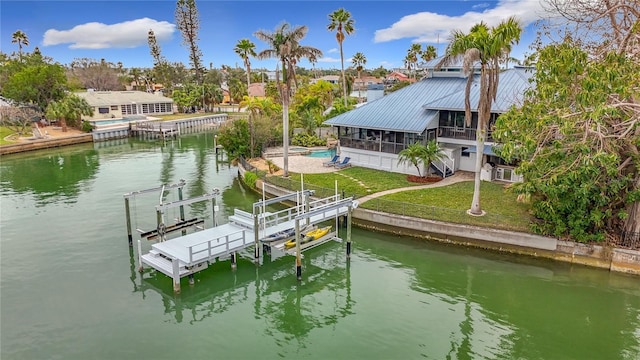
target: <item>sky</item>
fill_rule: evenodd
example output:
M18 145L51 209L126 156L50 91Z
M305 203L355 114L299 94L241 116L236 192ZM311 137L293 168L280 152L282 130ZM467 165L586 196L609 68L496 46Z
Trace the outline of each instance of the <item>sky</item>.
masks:
M493 26L510 16L515 16L524 28L520 43L513 48L512 56L521 59L532 52L530 45L536 35L535 21L546 16L539 0L464 1L406 0L387 1L365 0L322 1L318 0L278 1L242 1L196 0L200 23L198 45L203 53L202 62L204 66L218 68L222 65L243 67L242 60L233 50L240 39L249 39L255 44L257 53L268 46L253 35L257 30L273 31L279 24L286 22L293 26L308 26L308 32L300 44L319 48L324 56L317 61L316 68L340 69L340 51L334 32L328 32L329 14L340 8L349 11L354 22L355 31L343 41L345 68L351 65L350 60L355 53L362 52L367 60L364 68L373 69L381 66L390 69L403 66L403 60L412 43L437 46L439 56L443 54L452 30L468 31L471 26L481 21ZM12 40L12 34L20 29L28 36L29 44L22 51L31 52L36 45L43 54L62 64L68 64L77 58L104 59L115 64L121 62L125 68L153 66L153 60L148 47L147 36L149 29L153 29L163 56L170 62L189 63L188 48L182 44L182 36L175 24L175 0L111 1L76 0L60 1L29 1L1 0L0 5L0 50L5 53L17 52L18 47ZM275 60L250 59L252 68L275 69ZM301 61L300 66L311 68L309 62Z

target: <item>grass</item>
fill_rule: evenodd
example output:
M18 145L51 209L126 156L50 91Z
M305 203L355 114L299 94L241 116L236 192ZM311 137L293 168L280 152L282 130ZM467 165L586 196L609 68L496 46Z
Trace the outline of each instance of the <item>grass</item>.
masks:
M481 217L470 216L466 212L471 203L474 185L473 181L465 181L447 186L403 191L370 200L361 204L362 208L402 215L448 222L517 231L530 232L529 225L533 219L529 214L530 206L516 201L517 195L508 191L502 184L481 182L481 207L487 214ZM351 167L337 172L317 174L304 174L304 188L316 190L316 196L325 197L333 194L337 179L339 192L344 191L346 196L360 197L369 194L391 189L423 185L407 182L407 175L358 167ZM290 173L290 180L278 176L268 177L268 182L293 190L300 190L300 174Z
M344 191L347 196L355 195L360 196L382 191L396 188L420 185L406 180L406 174L393 173L377 170L358 167L351 167L336 172L315 174L304 174L304 178L305 188L312 188L318 191L322 189L324 193L333 193L335 188L335 182L337 181L339 191ZM290 173L290 179L284 179L280 177L269 177L268 182L294 190L300 190L301 175L297 173Z
M12 144L15 142L8 140L6 140L4 139L10 135L14 134L14 131L6 127L0 127L0 146L3 145L7 145Z
M450 222L529 232L529 225L533 218L529 214L530 206L516 201L517 195L508 191L502 184L482 182L481 187L481 207L487 214L481 217L469 216L466 211L470 206L474 185L473 181L460 182L448 186L407 191L386 195L361 204L363 208L410 216Z

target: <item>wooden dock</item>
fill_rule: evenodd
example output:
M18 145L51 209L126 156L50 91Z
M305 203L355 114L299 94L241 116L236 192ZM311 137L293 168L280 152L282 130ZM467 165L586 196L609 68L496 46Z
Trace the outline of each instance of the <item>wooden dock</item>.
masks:
M168 139L177 138L180 134L180 129L178 125L174 124L165 123L159 122L147 122L141 123L132 124L131 129L131 133L135 136L140 138L149 139L160 139L164 140Z
M180 278L189 276L191 283L193 274L207 268L209 264L219 260L231 258L232 268L235 267L238 252L253 246L255 262L259 259L262 247L268 247L289 255L294 255L299 260L302 251L322 244L328 241L337 240L337 231L333 231L321 238L284 251L284 240L267 244L262 243L260 239L287 229L295 228L299 229L300 225L315 224L335 220L340 216L347 215L357 204L352 198L340 199L338 195L313 201L307 201L274 213L264 211L268 203L290 200L299 194L290 194L285 196L255 203L253 213L237 210L229 218L229 223L153 244L151 250L146 254L141 254L141 244L138 240L139 265L141 270L145 264L174 279L174 291L180 292ZM297 238L301 237L298 230Z

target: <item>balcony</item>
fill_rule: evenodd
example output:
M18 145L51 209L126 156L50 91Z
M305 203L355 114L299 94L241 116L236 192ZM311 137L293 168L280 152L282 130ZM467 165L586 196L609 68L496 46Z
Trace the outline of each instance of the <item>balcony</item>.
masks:
M450 138L462 140L466 140L475 141L476 139L476 129L468 129L457 127L446 127L440 126L438 129L438 138ZM493 141L491 134L491 131L488 131L486 140L484 141L491 142Z

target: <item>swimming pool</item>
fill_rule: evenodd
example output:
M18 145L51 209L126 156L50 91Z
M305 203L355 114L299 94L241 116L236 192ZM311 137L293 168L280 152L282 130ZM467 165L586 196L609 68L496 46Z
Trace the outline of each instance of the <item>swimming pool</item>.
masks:
M311 152L307 155L305 155L309 157L320 158L332 158L336 153L336 149L329 149L325 150L311 150Z

